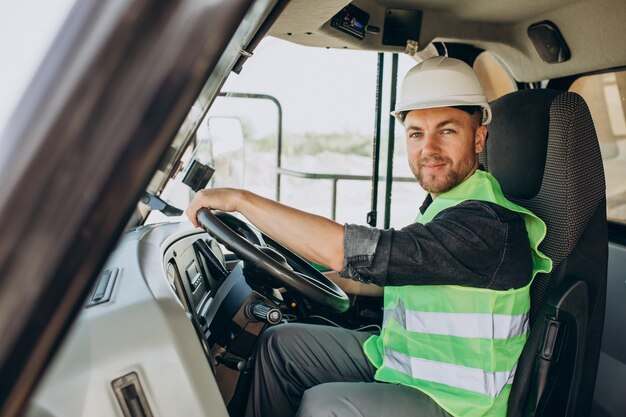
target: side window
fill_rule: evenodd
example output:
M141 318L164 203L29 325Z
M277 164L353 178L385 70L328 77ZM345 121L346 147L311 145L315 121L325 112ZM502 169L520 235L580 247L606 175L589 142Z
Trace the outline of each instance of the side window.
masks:
M626 176L626 123L624 102L626 90L626 71L580 77L570 86L570 91L575 92L583 96L589 107L594 123L598 137L605 170L607 193L607 216L610 221L626 223L626 184L624 180Z

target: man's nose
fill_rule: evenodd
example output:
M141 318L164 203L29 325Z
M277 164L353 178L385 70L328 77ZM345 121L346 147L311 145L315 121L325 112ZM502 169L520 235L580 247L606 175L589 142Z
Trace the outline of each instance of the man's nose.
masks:
M423 146L422 147L422 154L427 155L437 154L440 153L440 144L438 138L433 134L425 134L422 142Z

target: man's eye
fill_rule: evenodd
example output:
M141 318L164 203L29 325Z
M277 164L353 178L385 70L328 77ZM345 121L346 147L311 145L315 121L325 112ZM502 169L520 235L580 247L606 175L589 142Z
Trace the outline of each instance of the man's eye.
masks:
M422 133L420 132L414 132L410 134L409 133L409 137L414 139L418 139L422 137Z
M442 130L442 133L445 134L452 134L456 132L452 129L448 129L450 128Z

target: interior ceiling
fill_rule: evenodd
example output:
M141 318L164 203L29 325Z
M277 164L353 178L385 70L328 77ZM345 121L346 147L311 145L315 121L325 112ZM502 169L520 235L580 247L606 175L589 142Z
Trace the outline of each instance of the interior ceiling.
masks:
M395 1L373 0L371 1L387 8L412 9L416 8L449 13L460 19L493 23L511 23L520 22L559 8L583 0L474 0L470 1L448 0L401 0Z
M508 67L513 77L519 81L535 81L594 71L626 65L626 48L621 47L626 37L626 1L622 0L459 0L341 0L292 0L269 32L270 35L305 45L321 47L359 49L380 51L403 52L404 47L391 47L382 44L382 35L367 33L363 41L330 27L330 19L350 2L370 15L369 24L384 29L385 9L390 8L424 11L418 41L420 50L433 41L466 43L492 52ZM528 26L546 20L552 21L557 25L571 52L571 57L567 62L551 64L543 62L529 40L527 33Z

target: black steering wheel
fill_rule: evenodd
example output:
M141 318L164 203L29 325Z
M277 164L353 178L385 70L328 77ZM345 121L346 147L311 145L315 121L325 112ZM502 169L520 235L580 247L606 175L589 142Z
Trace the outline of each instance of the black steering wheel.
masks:
M249 224L228 213L217 211L213 212L204 208L198 211L197 220L206 231L218 241L259 272L257 279L264 280L267 285L274 287L272 281L278 282L282 286L294 291L318 304L340 313L347 311L350 305L349 299L342 289L316 269L308 262L262 233Z

